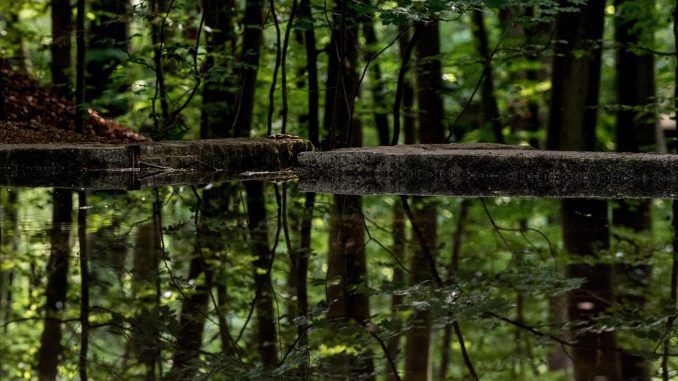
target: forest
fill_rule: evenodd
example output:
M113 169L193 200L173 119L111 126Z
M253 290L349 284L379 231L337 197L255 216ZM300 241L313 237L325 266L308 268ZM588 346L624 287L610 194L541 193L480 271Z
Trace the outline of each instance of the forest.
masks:
M678 380L678 205L670 198L547 198L516 194L511 197L388 195L305 192L292 174L265 179L191 182L129 190L13 184L4 172L23 170L0 165L0 380L406 380ZM306 139L320 152L355 147L490 143L553 151L676 154L678 87L678 1L647 0L0 0L0 150L28 144L93 146L241 138ZM87 166L73 159L72 167Z

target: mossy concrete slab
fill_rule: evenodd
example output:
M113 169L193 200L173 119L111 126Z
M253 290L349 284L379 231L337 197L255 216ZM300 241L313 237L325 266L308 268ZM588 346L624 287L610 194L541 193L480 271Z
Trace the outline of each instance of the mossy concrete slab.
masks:
M617 153L545 151L509 146L451 144L339 149L334 151L300 153L300 188L305 191L324 192L344 194L384 194L539 197L576 198L582 197L603 198L633 197L638 198L673 198L678 192L678 155Z
M298 153L314 149L308 141L288 136L279 137L275 136L267 138L253 138L223 139L171 142L160 142L120 145L94 144L52 144L0 145L0 185L13 186L36 186L95 189L132 189L167 185L211 182L241 177L242 172L261 172L265 173L284 171L283 176L289 176L286 171L298 165L296 158Z

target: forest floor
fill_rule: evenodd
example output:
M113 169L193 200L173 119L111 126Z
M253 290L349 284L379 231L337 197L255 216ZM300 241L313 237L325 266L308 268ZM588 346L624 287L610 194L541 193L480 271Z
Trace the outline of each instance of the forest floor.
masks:
M29 75L15 70L6 62L0 61L0 77L4 82L4 118L0 119L0 144L59 143L124 143L146 141L150 139L111 120L101 117L96 111L88 109L83 133L76 133L75 128L75 103L59 95L55 90L43 86L36 80Z

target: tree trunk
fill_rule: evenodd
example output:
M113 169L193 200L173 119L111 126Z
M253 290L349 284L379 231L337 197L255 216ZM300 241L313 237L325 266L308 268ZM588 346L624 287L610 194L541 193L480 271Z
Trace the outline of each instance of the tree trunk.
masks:
M396 201L393 210L393 220L392 229L393 245L391 251L396 260L401 262L405 259L406 237L406 232L405 215L401 205ZM393 335L387 342L387 346L388 352L391 358L396 364L401 351L400 343L401 339L401 335ZM398 293L394 293L391 297L391 318L396 325L399 321L397 312L404 299L402 295ZM400 287L404 286L405 278L403 270L399 265L394 265L393 271L393 282L396 287ZM387 381L398 381L398 377L391 368L391 364L387 361L385 366L387 377Z
M153 291L158 283L161 249L158 223L154 221L140 226L136 231L133 252L133 268L131 276L133 298L137 300L139 311L137 315L132 318L132 331L130 337L130 346L139 362L145 365L146 375L145 380L150 381L156 379L156 366L159 359L160 344L159 319L157 302Z
M598 200L570 199L562 202L564 249L573 256L595 257L597 251L609 248L609 230L607 218L607 202ZM576 263L568 265L566 272L569 278L582 278L586 281L580 288L570 292L568 296L568 311L570 320L591 324L596 316L606 311L614 301L613 286L613 268L607 264L595 264ZM617 348L616 336L614 332L578 332L583 326L579 325L572 328L571 334L578 344L571 352L573 358L575 379L579 381L594 379L601 376L611 380L622 380L619 352L605 348Z
M206 280L211 276L205 273L205 279L198 280L199 276L205 271L205 264L197 251L191 261L188 279L197 282L195 291L187 295L182 304L175 350L173 357L172 368L166 379L171 380L190 380L197 376L201 365L199 358L206 318L208 313L209 287Z
M365 61L375 60L370 64L370 80L372 99L374 121L378 136L379 145L385 146L390 144L389 133L388 106L386 102L386 90L382 77L381 68L375 56L378 51L377 46L378 41L373 21L373 15L367 15L362 23L362 28L367 47L365 54Z
M416 48L417 68L416 72L417 88L417 98L419 106L419 139L422 144L442 143L444 139L444 130L441 122L444 117L442 90L439 32L438 20L429 23L416 25L420 37ZM430 312L426 310L419 310L414 312L406 337L405 356L405 380L410 381L426 381L429 377L429 353L431 329ZM414 206L416 220L429 248L433 250L437 247L437 207L434 200L428 199L415 199ZM419 245L412 256L410 265L411 275L410 281L413 285L433 279L429 270L426 250Z
M326 91L324 127L327 138L327 148L335 148L355 146L361 146L361 132L355 129L360 126L353 118L354 97L357 91L358 77L357 73L358 17L354 8L348 4L348 0L339 0L336 5L335 18L333 24L332 36L328 50L329 58Z
M5 83L6 81L1 72L0 75L0 120L4 120L6 118L5 113Z
M483 11L475 8L472 12L472 19L474 26L474 32L477 42L478 52L483 61L483 77L481 90L482 116L483 126L487 124L491 125L494 136L495 142L500 143L504 143L504 139L502 131L502 124L499 111L497 98L496 98L494 86L494 75L491 63L492 58L489 48L489 43L484 21Z
M51 16L52 24L51 28L52 38L52 42L50 47L52 59L51 67L52 83L60 94L69 98L71 89L71 41L73 25L72 21L70 0L51 0Z
M219 138L232 137L232 128L235 99L235 93L231 90L235 85L229 72L229 55L234 57L237 43L236 37L234 32L233 17L235 10L234 0L221 1L217 0L202 0L205 17L205 27L211 29L211 33L206 33L205 40L206 57L204 69L206 76L203 87L201 122L201 138Z
M41 343L38 354L38 372L40 381L57 380L57 370L63 350L61 342L62 336L62 321L66 304L68 286L67 281L70 251L70 237L72 218L72 198L71 191L59 189L54 189L52 201L53 210L52 217L52 227L50 233L51 246L47 269L47 281L44 329L41 338Z
M361 288L367 281L366 260L364 246L364 222L362 216L362 198L358 196L335 195L330 223L330 236L327 277L332 283L328 285L326 299L329 305L328 318L337 322L355 320L363 323L369 320L369 298ZM328 51L329 58L326 91L324 122L325 133L327 137L323 148L334 148L360 146L362 141L360 124L353 116L354 98L357 94L358 76L357 77L358 16L354 7L346 0L338 0L335 5L332 34ZM368 349L358 355L344 355L334 356L328 361L333 373L331 379L374 379L374 366L371 353Z
M307 316L309 312L308 305L308 266L309 258L312 252L312 232L313 212L315 201L315 193L305 193L305 206L302 218L300 230L300 246L294 257L295 286L297 299L297 316L302 317ZM304 319L302 323L297 326L297 333L299 337L299 346L304 352L306 356L306 362L301 366L299 377L304 381L308 376L308 368L310 360L308 350L308 326Z
M461 255L462 241L465 233L470 202L468 199L463 199L460 204L459 213L455 230L452 241L452 251L451 260L448 268L447 283L453 282ZM441 350L441 359L439 373L440 380L446 380L449 368L450 358L450 346L452 338L452 324L445 325Z
M164 0L150 0L149 4L151 13L151 38L153 49L153 66L155 74L155 93L153 101L154 135L155 140L164 138L166 124L169 119L169 105L167 95L166 83L164 74L165 70L163 60L163 48L165 41L165 36L163 16L166 11ZM160 121L155 106L156 99L160 101L161 116L162 118Z
M652 16L654 1L640 3L638 0L615 0L615 38L617 46L616 71L617 100L621 108L617 113L617 152L629 152L656 151L656 119L654 103L655 94L654 57L652 53L640 53L633 50L633 46L644 43L650 43L654 40L652 29L640 21ZM639 257L639 253L631 253L626 262L617 265L620 280L624 285L623 289L630 290L618 297L642 308L646 305L652 271L648 258ZM651 235L651 200L619 200L613 214L613 224L624 227ZM643 357L624 350L621 354L622 372L623 379L642 380L651 380L650 367Z
M89 265L87 231L87 198L85 190L78 192L78 235L80 254L80 260L81 286L80 292L81 296L80 311L80 322L81 326L80 341L79 368L80 379L85 381L88 380L87 373L87 369L90 327L89 316L90 312Z
M304 44L306 53L306 71L308 78L308 138L315 147L319 147L319 90L318 77L316 40L314 28L314 22L310 0L301 0L299 14L299 23L302 24Z
M276 324L277 320L273 304L273 290L271 280L272 254L269 247L267 217L263 183L256 181L245 183L247 194L248 229L249 229L253 255L257 257L254 273L256 296L256 306L258 337L258 349L264 368L274 368L278 362L277 349Z
M76 26L76 79L75 102L75 130L79 133L83 133L84 117L83 111L85 98L85 51L86 47L85 36L85 0L76 0L77 7Z
M417 99L419 106L419 131L418 135L420 143L425 144L443 143L445 133L442 122L444 118L442 91L442 82L441 63L439 58L440 52L440 41L438 20L423 24L418 24L414 27L420 30L420 35L416 50L417 66L416 64Z
M547 145L549 149L591 151L595 149L595 141L601 62L601 42L603 29L605 0L592 0L577 12L559 13L556 20L555 51L552 76L552 92ZM593 317L607 309L608 305L605 301L613 301L612 268L606 264L594 265L579 263L578 258L595 257L598 250L606 250L609 246L609 229L607 217L607 201L576 199L562 201L563 235L565 250L573 256L574 263L567 266L567 277L585 278L585 282L582 287L569 293L568 308L570 320L591 323ZM578 381L589 380L601 376L610 379L621 379L620 357L616 351L603 349L617 347L615 332L596 333L592 332L579 332L576 327L572 327L571 335L580 344L572 350L575 377Z
M601 44L604 16L604 0L592 0L578 12L559 13L556 20L556 30L554 38L554 54L552 74L552 90L548 130L547 149L556 150L575 150L594 151L596 146L595 131L597 119L598 99L600 83L601 57Z
M242 50L240 60L242 69L239 74L240 88L240 96L237 103L239 107L234 116L234 130L233 132L236 137L249 137L251 132L252 117L255 100L256 83L259 65L259 61L260 51L263 39L263 35L262 31L264 22L263 0L247 0L245 8L245 12L243 23L246 28L243 34Z
M416 121L415 112L413 111L414 101L414 88L410 79L406 75L403 85L402 106L403 122L404 144L415 144L416 140ZM406 26L399 26L399 32L400 36L398 39L399 53L402 60L405 53L412 34L405 30Z
M96 18L90 22L88 34L89 35L88 54L86 69L86 79L87 85L85 93L85 101L91 102L102 97L108 89L114 91L116 96L106 97L106 113L111 116L119 116L127 111L127 102L116 95L124 91L124 87L118 88L111 87L112 75L125 60L125 55L128 50L128 36L129 22L127 16L129 12L129 0L92 0L91 5L91 11L95 14Z
M406 336L405 357L405 381L427 381L430 377L429 359L430 355L431 318L429 310L415 310L409 323ZM413 203L415 220L425 239L427 247L433 250L437 247L437 207L433 199L415 199ZM410 260L411 284L416 285L433 279L428 263L427 251L418 244Z

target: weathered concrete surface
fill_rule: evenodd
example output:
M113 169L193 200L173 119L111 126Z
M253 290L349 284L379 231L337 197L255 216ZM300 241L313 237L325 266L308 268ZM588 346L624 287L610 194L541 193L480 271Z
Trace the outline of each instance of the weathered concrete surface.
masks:
M516 147L485 145L463 145L426 145L343 149L326 152L309 152L298 155L301 166L300 189L306 191L352 194L400 194L423 195L491 196L548 197L582 197L605 198L625 197L648 198L671 198L678 194L678 155L543 151Z
M289 177L287 170L298 165L296 158L298 153L314 149L308 141L291 137L271 137L251 139L243 138L171 142L160 142L120 145L90 144L52 144L0 145L0 185L23 186L39 186L98 189L133 189L144 187L192 183L203 183L238 178L242 172L262 172L266 173L283 171L282 176Z

